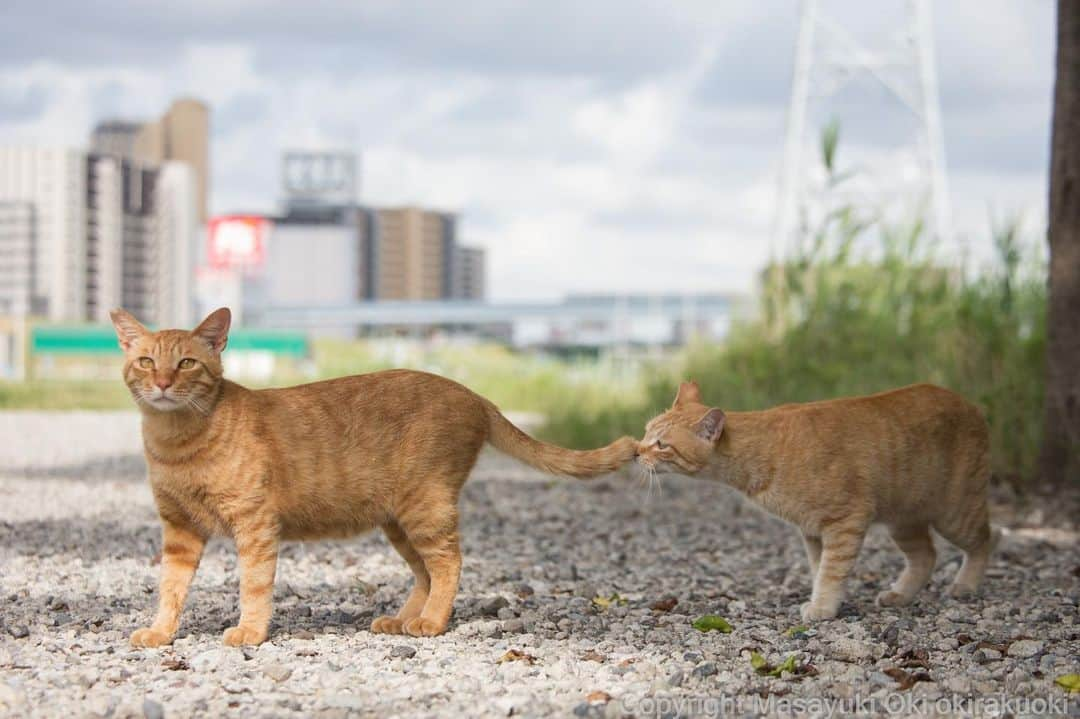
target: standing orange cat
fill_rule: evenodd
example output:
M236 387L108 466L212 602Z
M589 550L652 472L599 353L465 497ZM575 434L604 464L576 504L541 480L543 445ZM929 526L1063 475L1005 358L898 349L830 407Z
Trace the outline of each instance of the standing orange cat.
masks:
M150 482L163 527L159 608L152 626L136 630L130 638L134 646L153 647L170 643L178 627L179 615L208 536L227 535L236 541L241 574L239 623L223 633L226 645L259 644L267 638L279 542L284 540L344 537L379 526L416 575L414 587L397 615L376 618L371 631L432 637L446 630L460 578L457 497L485 442L545 472L585 478L611 472L634 457L637 442L628 436L596 451L570 451L532 439L506 420L492 403L449 379L421 372L394 370L341 378L289 388L253 391L223 379L221 358L230 324L230 310L222 308L209 315L195 330L148 331L125 311L111 313L125 357L123 376L143 415L143 436Z
M907 605L929 581L936 559L930 528L964 551L964 562L950 589L954 595L976 591L997 537L989 525L986 492L989 477L988 428L978 409L953 392L926 383L869 396L790 405L757 412L726 413L703 403L696 383L682 383L672 409L650 421L639 449L639 463L649 471L677 473L725 482L802 531L813 579L811 601L801 607L802 617L808 621L835 618L843 597L843 588L871 523L883 523L906 558L906 568L890 589L878 595L878 603L888 606Z

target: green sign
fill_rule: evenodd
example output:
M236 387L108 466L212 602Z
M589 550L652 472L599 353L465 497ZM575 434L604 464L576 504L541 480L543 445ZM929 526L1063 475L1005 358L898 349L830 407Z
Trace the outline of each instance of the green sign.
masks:
M107 326L73 326L42 325L31 328L31 353L35 355L104 355L119 354L120 350L114 328ZM299 333L264 330L237 330L229 333L228 350L250 352L260 351L292 357L305 357L308 352L308 344L305 336Z

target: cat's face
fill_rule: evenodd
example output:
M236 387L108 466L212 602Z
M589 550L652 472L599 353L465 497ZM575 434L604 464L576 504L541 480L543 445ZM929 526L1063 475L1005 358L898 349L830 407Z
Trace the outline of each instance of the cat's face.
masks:
M695 382L682 383L672 408L652 419L646 426L645 434L639 445L637 461L647 471L658 473L696 474L706 466L722 433L724 422L724 414L720 409L708 407L701 402L700 392Z
M222 376L221 352L225 347L231 314L226 307L213 312L193 331L175 330L149 331L124 310L114 310L111 315L125 358L123 377L137 404L146 409L159 412L186 410L207 414L212 407Z

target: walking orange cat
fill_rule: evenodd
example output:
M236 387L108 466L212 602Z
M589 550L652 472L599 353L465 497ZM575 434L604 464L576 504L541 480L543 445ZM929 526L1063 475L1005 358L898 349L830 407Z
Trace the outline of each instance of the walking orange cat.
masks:
M906 559L906 567L893 585L876 597L881 606L899 606L911 603L930 578L936 559L930 528L964 551L964 561L949 591L955 596L976 592L998 536L989 524L986 491L990 474L988 428L978 409L955 393L926 383L868 396L781 406L763 411L726 413L705 403L696 383L682 383L672 408L649 422L639 449L639 465L649 472L670 472L724 482L801 530L813 579L812 599L800 609L805 621L835 618L843 597L844 586L871 523L884 524Z
M142 429L149 479L162 524L163 538L159 606L154 623L131 634L133 646L154 647L170 643L177 631L180 613L208 537L221 534L235 539L240 565L240 621L223 633L226 645L260 644L267 638L279 544L283 541L347 536L380 527L414 573L416 582L398 614L373 620L372 632L429 636L445 632L459 584L460 562L457 498L485 442L530 465L551 474L588 478L611 472L634 458L637 441L626 436L599 450L571 451L535 440L510 423L492 403L451 380L417 371L395 370L351 376L282 389L250 390L223 378L221 355L225 348L232 315L225 307L210 314L195 330L150 331L121 309L111 314L125 358L123 376L142 414Z

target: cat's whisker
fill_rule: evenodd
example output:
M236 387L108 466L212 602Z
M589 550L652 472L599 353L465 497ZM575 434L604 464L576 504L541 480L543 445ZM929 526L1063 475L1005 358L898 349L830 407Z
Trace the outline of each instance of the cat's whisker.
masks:
M196 410L200 414L204 416L209 416L210 412L210 409L194 396L190 394L185 394L180 396L185 402L189 406Z

